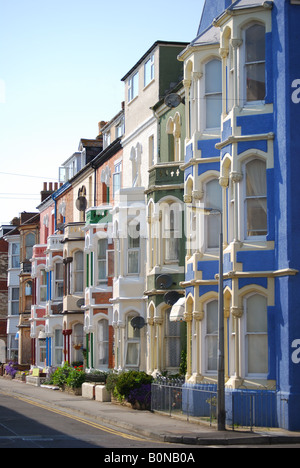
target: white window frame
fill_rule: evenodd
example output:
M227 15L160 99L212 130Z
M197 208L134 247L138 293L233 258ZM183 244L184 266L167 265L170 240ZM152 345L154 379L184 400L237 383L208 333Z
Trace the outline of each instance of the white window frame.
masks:
M155 61L154 54L152 54L147 60L144 64L144 87L148 86L154 79L155 65Z
M266 174L266 193L265 197L259 196L261 197L253 197L256 198L266 198L266 206L268 206L267 189L267 167L266 160L262 158L253 156L254 157L250 157L243 163L242 168L243 179L242 182L242 202L240 207L241 217L243 221L241 224L243 230L240 237L243 240L262 241L266 240L266 237L268 232L268 223L266 228L267 233L262 235L256 236L247 236L247 223L248 215L246 205L247 196L246 195L246 167L248 163L256 159L264 162L266 169L265 176ZM268 211L266 216L268 217ZM267 224L268 220L267 218Z
M62 364L64 360L63 350L64 348L64 342L63 338L62 329L60 328L55 328L53 331L53 341L52 350L53 348L52 357L52 365L57 366L63 365ZM56 337L56 333L59 332L61 333L61 345L57 344ZM56 354L56 352L61 352L61 355L62 359L59 363Z
M162 209L162 217L161 215L162 223L163 245L163 258L164 264L178 264L180 256L180 245L181 231L182 211L180 206L179 208L179 202L171 201L167 201L163 203L163 207L167 208L167 210ZM177 258L172 258L167 255L167 251L169 254L173 251L177 251ZM172 243L174 244L172 248Z
M164 315L165 319L164 328L164 347L165 365L164 367L168 370L175 370L179 369L180 365L181 343L181 323L179 322L171 322L170 320L171 308L167 308L165 311ZM168 348L170 341L171 340L176 340L176 348L178 345L179 349L179 357L178 361L177 366L170 366L170 362L168 359L170 353L168 352ZM170 332L170 327L172 323L176 323L178 328L179 333L178 335L172 334Z
M47 301L47 273L45 267L40 269L38 280L38 294L39 304L45 304ZM42 284L42 280L43 276L42 274L43 272L45 273L45 277L46 281L45 284ZM42 291L45 290L45 300L42 300Z
M113 196L114 198L116 194L121 188L122 169L122 168L122 161L117 161L114 166L113 181Z
M202 322L202 326L203 348L202 367L204 370L204 374L209 375L217 375L217 361L216 364L216 369L208 369L208 346L207 342L210 337L214 338L215 341L216 339L216 361L217 359L218 334L218 330L214 333L207 333L207 325L208 305L212 303L212 302L216 302L217 308L217 314L218 312L218 300L215 298L213 298L209 300L204 304L204 319Z
M84 265L84 255L83 251L79 250L78 249L75 253L74 251L74 259L73 264L74 270L74 280L73 287L74 293L83 294L84 290L84 270L85 272ZM78 275L82 275L82 290L78 291L76 289L77 279ZM80 252L82 255L82 269L78 269L77 260L77 256Z
M20 290L19 286L14 286L10 288L10 315L14 317L18 316L19 314L19 304L20 300L19 298ZM16 314L14 314L12 313L13 309L13 304L18 304L18 310ZM13 290L18 290L18 299L14 299L13 296Z
M97 360L98 368L104 369L108 369L109 363L109 322L107 318L102 317L97 323ZM100 323L104 321L107 325L107 339L105 340L100 341L99 336L99 331ZM100 363L100 347L104 347L102 346L106 347L107 355L107 362Z
M52 297L54 300L58 300L63 299L63 287L62 290L62 294L60 297L58 294L59 289L59 285L64 285L64 267L62 259L61 261L55 261L54 265L53 274L53 286ZM62 279L57 279L57 265L60 264L62 268Z
M129 223L127 227L128 231L127 232L127 275L130 276L139 276L141 270L140 259L141 240L140 233L140 223L135 224L135 230L139 232L139 233L138 237L134 238L133 239L133 240L138 239L138 246L132 247L130 247L130 242L129 238L131 237L130 234L130 228L131 224L133 227L133 224ZM130 270L129 265L129 260L130 254L134 254L137 253L137 257L138 265L137 271L128 271ZM139 226L139 231L137 230L137 226Z
M105 236L104 238L98 239L97 246L97 284L100 284L107 283L107 263L108 258L107 254L108 250L108 240ZM102 242L106 242L105 256L104 256L100 258L99 255L99 243ZM100 270L100 264L104 264L105 277L106 278L99 278Z
M33 248L35 244L35 234L31 232L29 233L27 233L25 237L25 259L27 260L31 260L33 252ZM30 254L29 258L27 258L28 250L29 248L30 250ZM32 239L32 244L27 240Z
M242 100L243 106L248 107L260 105L264 105L266 100L247 101L247 86L246 79L247 81L246 64L246 31L251 27L255 25L259 25L264 27L266 32L266 28L264 23L258 21L254 21L249 23L244 27L243 32L243 43L241 49L241 63L242 69L240 75L242 82L240 87L242 91ZM265 79L266 77L266 53L265 55L265 60L258 62L248 62L253 64L258 63L265 63ZM266 78L265 80L265 91L266 89Z
M10 260L10 268L13 269L19 269L20 267L20 243L18 242L12 242L10 246L11 255ZM17 259L17 266L14 266L14 259ZM18 250L17 249L17 254L15 253L14 252L14 248L15 246Z
M244 359L242 362L242 376L252 378L267 379L269 370L268 351L268 321L267 324L267 332L253 332L251 333L247 331L247 302L251 296L257 295L263 297L266 302L266 309L265 313L268 314L267 303L267 297L257 291L252 293L245 296L243 300L244 313L242 319L242 331L243 329L242 338L244 353ZM267 349L266 362L268 369L266 373L249 373L248 368L248 362L249 358L248 349L248 336L255 335L266 336L267 342ZM268 316L265 317L268 319Z
M139 89L139 73L138 71L132 75L128 80L128 102L130 102L134 100L138 95Z
M206 61L203 65L205 71L204 75L203 86L203 96L202 96L204 100L203 111L202 118L203 116L203 131L210 132L219 132L220 130L221 125L222 105L222 64L221 60L216 57L211 57L210 59ZM220 96L221 101L220 116L220 122L219 126L215 127L208 127L207 122L207 105L208 101L207 98L212 96ZM218 92L207 92L206 89L207 75L206 68L211 62L215 61L219 62L220 66L220 91Z
M132 328L130 323L132 319L139 315L136 313L132 312L127 315L126 320L126 324L125 331L126 335L125 337L126 341L125 350L125 354L124 358L125 362L125 367L130 369L134 368L135 369L139 368L140 362L141 337L140 330L138 330L138 337L135 337L129 338L129 326ZM137 361L135 364L131 364L127 362L128 345L132 345L136 345L137 349Z

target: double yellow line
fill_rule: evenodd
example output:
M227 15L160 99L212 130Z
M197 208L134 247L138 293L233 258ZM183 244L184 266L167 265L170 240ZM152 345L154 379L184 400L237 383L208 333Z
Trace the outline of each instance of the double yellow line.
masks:
M95 422L92 422L82 418L57 409L52 408L29 399L23 397L17 396L4 392L0 391L0 393L14 398L32 405L60 415L82 423L84 424L113 435L121 437L127 439L135 441L144 441L144 439L127 434L102 425Z

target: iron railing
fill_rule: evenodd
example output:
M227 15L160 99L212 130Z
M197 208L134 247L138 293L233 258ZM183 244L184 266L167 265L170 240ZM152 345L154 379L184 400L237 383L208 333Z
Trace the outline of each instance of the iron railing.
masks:
M192 417L202 418L212 424L216 417L216 409L217 393L213 386L205 386L205 388L196 388L186 384L184 380L178 379L169 379L162 377L160 377L153 382L151 386L151 410L164 413L173 416L181 416L188 420Z
M174 416L182 417L189 421L192 418L197 418L202 421L206 421L211 425L216 421L217 399L217 390L216 385L207 384L195 385L187 384L184 380L160 377L151 384L151 410ZM251 429L254 427L279 427L277 415L277 392L269 390L239 390L227 390L225 395L226 421L227 426L231 426L233 430L239 427L247 427Z

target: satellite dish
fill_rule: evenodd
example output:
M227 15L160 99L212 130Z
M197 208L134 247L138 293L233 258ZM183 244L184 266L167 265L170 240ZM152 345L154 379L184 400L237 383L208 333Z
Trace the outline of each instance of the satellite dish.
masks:
M156 285L158 289L166 289L170 288L173 282L173 280L171 276L169 275L161 275L157 277L156 281Z
M76 201L76 208L80 211L85 211L87 206L87 199L84 197L83 196L79 196Z
M145 322L144 318L140 316L137 316L133 318L130 323L131 323L131 326L135 329L140 329L144 327L145 326Z
M84 304L84 299L82 298L78 300L77 303L76 302L78 308L82 307Z
M165 97L164 102L166 106L172 108L176 108L182 101L181 97L177 94L175 93L171 93Z
M176 291L170 291L164 295L164 300L168 305L173 306L182 296Z

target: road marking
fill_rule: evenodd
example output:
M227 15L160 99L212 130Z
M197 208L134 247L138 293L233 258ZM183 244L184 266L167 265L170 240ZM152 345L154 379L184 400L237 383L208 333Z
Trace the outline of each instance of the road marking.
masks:
M67 412L52 408L29 399L23 397L12 395L8 393L0 391L0 393L14 398L19 400L46 410L69 418L90 426L108 433L127 439L135 441L144 441L144 439L140 438L109 428L98 423L89 421L80 417L73 415L71 415Z

